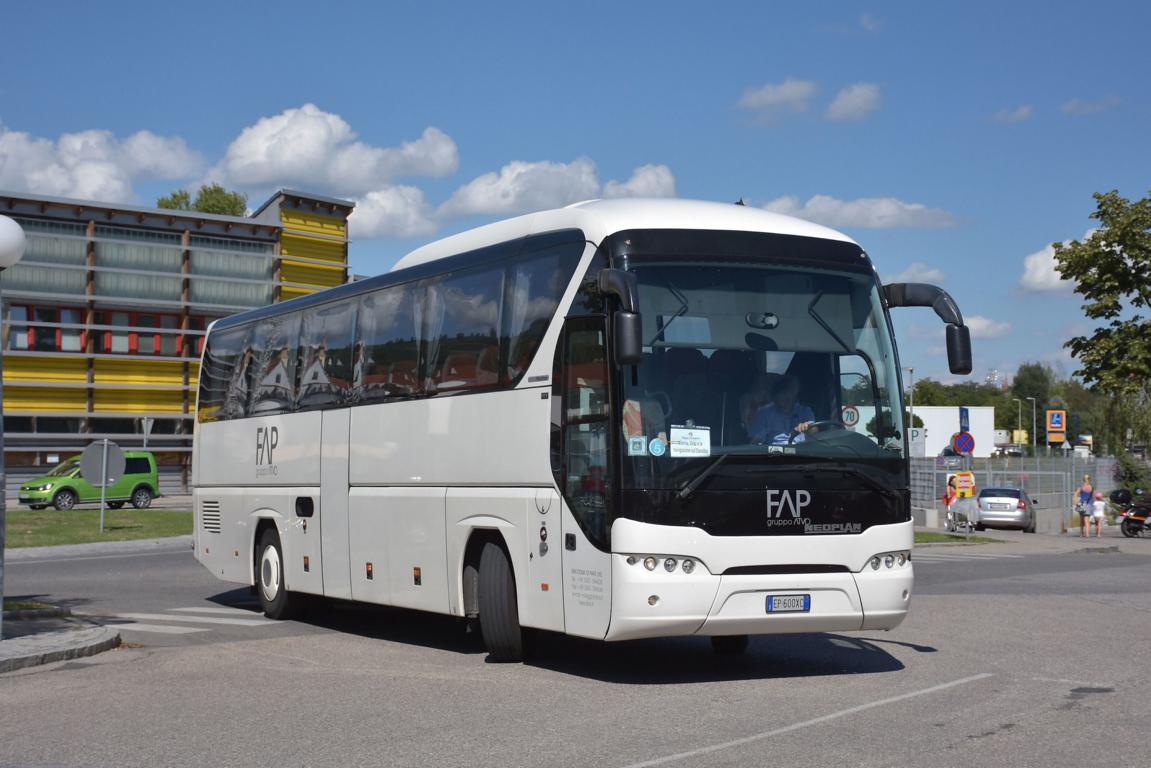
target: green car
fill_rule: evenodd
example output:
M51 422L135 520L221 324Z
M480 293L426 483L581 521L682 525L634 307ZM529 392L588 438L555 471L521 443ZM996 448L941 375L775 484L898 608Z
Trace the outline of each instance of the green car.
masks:
M23 483L19 493L19 502L34 509L42 509L52 504L57 510L71 510L77 503L99 502L101 495L100 487L92 485L81 476L78 455L61 463L47 474ZM156 462L151 452L144 451L125 451L125 473L119 480L107 488L105 496L109 508L118 509L128 502L138 509L147 508L158 494L158 474Z

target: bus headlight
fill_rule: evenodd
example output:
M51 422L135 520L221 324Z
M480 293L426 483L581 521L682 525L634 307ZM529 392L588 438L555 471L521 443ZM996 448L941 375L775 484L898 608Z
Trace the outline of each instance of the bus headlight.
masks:
M695 564L693 560L689 559L684 559L682 562L681 567L684 573L691 574L694 570Z
M649 556L644 559L643 563L645 568L650 571L654 571L657 565L657 560L654 556Z
M877 554L871 557L867 563L874 570L879 570L882 565L886 569L899 568L910 563L911 557L911 553L907 551L898 551Z

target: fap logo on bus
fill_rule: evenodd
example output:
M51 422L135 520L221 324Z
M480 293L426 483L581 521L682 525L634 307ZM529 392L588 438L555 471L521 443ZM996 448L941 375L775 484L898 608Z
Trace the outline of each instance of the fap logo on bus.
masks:
M273 459L274 451L278 445L279 437L278 427L256 427L256 477L275 477L278 473L278 468Z

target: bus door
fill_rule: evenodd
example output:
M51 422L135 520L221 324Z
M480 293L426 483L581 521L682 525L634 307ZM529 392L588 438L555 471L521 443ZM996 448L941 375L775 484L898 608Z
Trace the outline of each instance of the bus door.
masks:
M605 321L602 317L570 318L566 324L561 350L561 370L557 381L558 397L553 398L553 423L557 430L553 447L553 461L562 496L560 546L562 550L565 626L569 634L597 638L604 638L609 624L611 604L611 571L608 525L610 420L609 415L609 389Z

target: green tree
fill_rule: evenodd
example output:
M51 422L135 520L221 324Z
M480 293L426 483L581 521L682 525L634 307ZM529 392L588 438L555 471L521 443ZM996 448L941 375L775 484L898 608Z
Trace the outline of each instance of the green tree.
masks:
M1148 373L1151 369L1151 322L1138 313L1151 307L1151 196L1131 203L1114 191L1093 195L1097 208L1091 216L1100 226L1082 241L1054 244L1056 267L1063 278L1074 282L1076 292L1084 297L1083 311L1090 320L1107 321L1088 336L1076 336L1065 343L1081 366L1077 373L1088 387L1108 398L1102 431L1108 447L1114 452L1127 442L1128 431L1135 441L1145 442L1151 439L1151 390L1148 383Z
M1055 377L1051 369L1040 363L1023 363L1018 368L1011 386L1011 396L1022 401L1023 419L1025 425L1031 424L1029 430L1034 432L1034 441L1036 445L1044 445L1046 441L1046 411L1051 403L1051 394ZM1035 402L1033 407L1028 398L1034 398ZM1034 417L1034 423L1030 422L1032 413Z
M245 216L247 211L247 194L228 191L218 183L202 185L193 200L187 190L178 190L157 200L157 206L161 208L234 216Z

